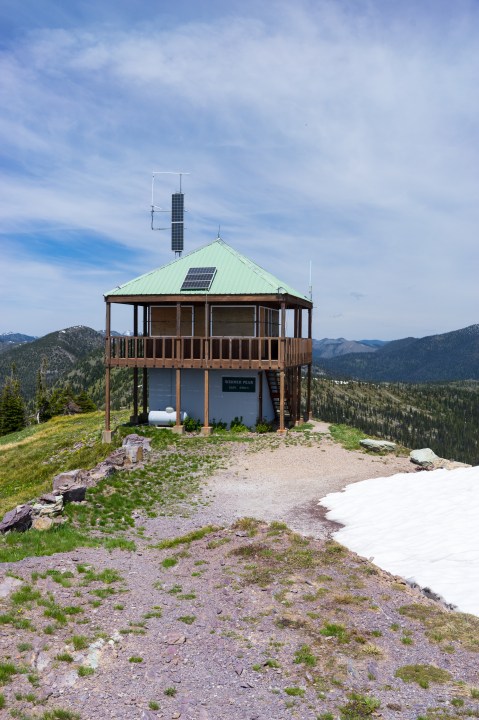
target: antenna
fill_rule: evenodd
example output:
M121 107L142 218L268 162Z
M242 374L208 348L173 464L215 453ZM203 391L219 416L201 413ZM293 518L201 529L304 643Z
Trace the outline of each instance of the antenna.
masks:
M312 262L310 259L309 268L309 298L311 302L313 297L312 292Z
M155 227L155 219L154 217L156 212L165 213L171 213L171 248L175 255L180 257L183 250L184 242L184 195L182 191L182 176L190 173L177 172L159 171L152 173L151 210L151 230L167 230L167 227ZM171 211L164 209L160 206L155 204L155 181L159 175L179 175L179 192L174 192L171 197Z

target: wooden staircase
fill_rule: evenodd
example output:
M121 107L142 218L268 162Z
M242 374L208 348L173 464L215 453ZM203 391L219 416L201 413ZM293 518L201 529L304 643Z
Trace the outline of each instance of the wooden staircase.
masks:
M280 411L280 370L266 370L265 372L267 380L276 420L279 421ZM291 419L291 399L288 384L287 372L285 375L285 399L284 418L285 426L289 426Z

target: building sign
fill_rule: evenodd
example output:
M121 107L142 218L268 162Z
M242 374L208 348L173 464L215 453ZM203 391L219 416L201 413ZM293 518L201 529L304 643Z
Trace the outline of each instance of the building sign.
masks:
M256 377L222 377L222 392L245 392L254 393L256 389Z

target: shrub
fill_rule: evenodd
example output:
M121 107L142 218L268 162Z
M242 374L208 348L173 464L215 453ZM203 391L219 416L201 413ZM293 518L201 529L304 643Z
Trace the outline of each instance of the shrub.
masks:
M201 430L202 424L201 420L192 418L193 417L186 417L183 423L183 426L186 432L197 432Z
M230 423L230 430L235 433L248 432L249 428L243 423L243 418L242 416L238 417L236 415Z

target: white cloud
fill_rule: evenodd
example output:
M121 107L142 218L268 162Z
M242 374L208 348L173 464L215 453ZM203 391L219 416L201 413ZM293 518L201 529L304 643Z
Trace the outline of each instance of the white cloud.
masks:
M33 30L2 55L3 90L10 99L0 114L0 142L6 149L0 188L3 199L0 216L4 232L34 231L40 222L55 228L92 230L126 247L150 253L152 266L168 261L168 237L149 232L150 175L153 170L181 169L193 173L185 181L188 211L187 246L191 249L213 238L220 223L224 239L293 285L306 290L309 260L313 259L315 295L319 304L315 336L399 336L455 329L473 322L475 283L472 268L477 267L478 95L479 46L477 42L477 8L463 4L455 14L420 15L415 7L392 11L386 3L372 2L360 8L346 3L304 3L296 5L280 4L268 12L237 11L196 21L165 24L159 14L152 23L111 28L93 24ZM103 290L124 279L112 276ZM358 303L352 293L364 295Z

